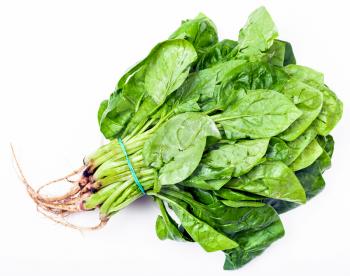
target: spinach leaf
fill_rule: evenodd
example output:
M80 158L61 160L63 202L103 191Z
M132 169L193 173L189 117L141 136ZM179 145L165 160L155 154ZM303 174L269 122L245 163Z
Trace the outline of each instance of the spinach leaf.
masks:
M282 67L284 64L286 45L285 43L281 41L276 39L266 53L266 57L264 58L271 64L280 67Z
M220 145L215 149L207 153L202 159L202 161L192 175L181 184L192 187L213 190L211 189L218 190L233 177L231 176L238 177L248 172L261 161L266 152L269 141L269 139L259 139L255 140L243 140L234 144Z
M317 89L322 93L323 97L323 105L320 113L315 123L319 134L324 136L328 135L338 122L342 116L343 110L343 106L342 102L338 99L334 92L329 89L324 83L322 74L310 68L298 65L289 65L284 68L284 70L288 75L292 77L300 80Z
M302 111L302 115L285 131L280 135L281 138L288 141L292 141L299 137L311 124L317 117L321 111L322 106L323 102L323 96L321 92L313 87L299 81L292 79L291 78L284 86L281 92L287 97L292 100L298 109Z
M280 214L284 213L297 207L301 205L293 202L270 198L266 198L268 199L264 199L263 202L269 205L276 210L277 213Z
M297 172L295 173L302 184L306 192L307 198L310 199L314 197L316 195L321 191L322 191L325 186L325 182L322 176L323 171L327 168L330 167L330 163L331 163L329 156L325 153L324 153L319 157L320 158L316 161L310 166L304 169Z
M196 63L195 70L198 71L209 68L219 63L224 62L230 59L230 57L234 56L237 50L236 46L239 44L236 41L225 39L208 48L201 54Z
M312 69L308 67L299 65L291 64L289 65L284 67L283 70L291 78L293 78L306 83L314 82L322 85L324 83L324 79L323 74Z
M260 207L265 206L265 204L261 202L249 201L237 201L225 200L221 200L222 203L227 206L235 208L246 207Z
M147 93L144 98L142 103L135 113L127 127L126 133L135 128L140 123L148 119L150 115L154 113L165 101L168 96L172 93L184 82L188 75L191 63L195 61L197 57L196 53L192 45L184 40L178 39L164 42L157 52L156 50L148 59L147 68L144 77L144 88Z
M239 245L233 240L221 233L216 230L208 224L203 221L199 219L184 208L182 204L180 204L175 200L170 197L165 196L160 194L154 194L154 196L167 202L178 217L181 223L181 224L194 241L198 242L202 247L205 251L210 252L234 248Z
M192 239L199 243L207 252L211 252L215 251L228 249L237 247L238 245L235 241L222 234L217 231L209 225L205 223L198 219L179 205L173 203L169 203L176 214L179 218L182 225L190 235Z
M108 139L114 138L117 135L122 131L126 124L130 119L140 104L145 92L144 85L144 74L145 70L143 66L139 71L134 74L125 85L121 92L115 91L109 98L108 102L104 101L101 103L98 116L99 121L100 129L104 136Z
M216 191L214 191L214 193L217 197L222 198L227 200L236 201L254 201L259 200L264 198L264 197L253 194L248 194L241 191L236 191L226 188L221 188L220 190Z
M111 96L107 105L105 101L101 104L99 112L99 123L101 131L108 139L118 136L122 130L126 132L134 127L147 118L165 101L166 97L179 87L186 78L191 64L197 57L196 53L192 45L187 41L178 39L166 41L157 45L151 52L147 58L147 62L141 64L135 73L129 77L127 82L122 81L123 89L115 91ZM128 122L127 131L124 130L125 126Z
M330 157L332 157L334 150L334 140L332 136L330 135L326 135L328 136L318 136L317 138L318 142L320 145L329 156Z
M207 116L200 113L187 112L175 116L162 125L144 145L143 153L145 164L153 167L159 169L159 183L162 185L168 185L178 183L182 181L191 175L200 162L206 143L206 137L209 136L220 138L220 134L214 122Z
M310 199L319 193L325 186L325 182L322 177L322 173L331 166L331 159L334 147L334 140L331 136L324 137L318 137L319 144L323 149L323 153L319 157L313 164L306 168L295 173L302 184L306 192L307 198Z
M217 110L224 110L233 103L245 96L249 91L247 90L266 89L271 88L278 78L279 71L273 69L271 65L265 62L243 62L240 60L234 60L237 62L237 66L230 71L223 77L215 88L214 93L201 104L202 111L211 112Z
M119 80L117 85L116 90L117 91L123 88L124 86L128 81L131 77L133 75L145 65L147 61L147 57L141 61L136 64L127 71ZM151 52L148 56L150 56L152 52L156 51L161 45L160 43L153 48Z
M196 60L197 56L191 44L184 40L179 39L177 40L171 40L163 43L159 51L157 51L149 58L148 63L147 70L145 74L145 88L148 94L153 100L158 105L163 103L168 95L177 89L184 81L187 78L190 64Z
M193 199L197 201L206 205L208 205L216 202L219 200L216 196L212 191L196 188L195 189L191 188L187 188L185 186L183 190L182 188L181 191L186 190L184 191L189 191Z
M278 34L276 27L271 17L267 11L264 7L261 7L256 10L250 15L246 24L239 32L239 38L238 43L239 51L238 56L246 56L251 59L255 57L259 57L272 46L273 42L277 38Z
M216 199L212 204L203 204L196 201L192 197L185 193L172 187L168 187L163 189L161 193L166 195L168 197L176 198L177 201L185 202L188 206L188 210L200 219L229 237L234 238L240 232L250 230L258 230L263 228L279 219L274 209L264 203L263 205L259 204L254 206L236 207L231 207ZM197 189L188 190L190 193Z
M164 204L159 198L155 198L158 204L162 214L162 216L158 216L156 222L156 231L157 235L160 240L168 239L180 241L184 241L189 240L179 228L177 224L171 217L168 213Z
M305 203L306 199L305 192L298 179L290 168L282 162L278 161L267 161L257 166L247 174L232 180L224 186L227 188L244 191L251 193L260 195L271 198L282 199L288 201L299 203Z
M220 94L216 94L216 86L220 83L238 67L246 62L245 61L237 60L231 60L214 66L208 69L203 70L190 74L187 79L176 92L172 94L167 103L172 111L176 113L191 111L208 110L205 106L214 101L214 103L210 108L217 109L223 108L223 106L229 103L227 98L222 98Z
M181 25L170 37L170 39L185 39L191 43L195 48L199 52L203 51L205 48L215 44L218 40L217 30L215 25L208 17L201 13L197 17L191 20L187 20L183 21Z
M249 261L253 258L258 255L274 241L283 236L284 233L283 226L276 212L270 206L257 202L253 203L254 206L245 206L252 204L245 202L234 202L226 201L225 203L236 205L238 207L230 207L219 201L215 201L208 205L197 202L189 196L171 188L166 188L163 192L168 197L172 197L187 203L190 212L200 219L204 221L209 225L235 240L239 240L239 246L224 251L227 256L225 265L225 269L230 269L237 268Z
M297 176L304 189L306 194L307 200L309 200L322 191L325 186L325 182L322 176L323 164L327 164L329 167L330 161L328 154L324 153L310 166L306 168L296 172L296 176ZM264 200L265 203L270 205L280 214L286 212L299 206L299 204L282 200L274 199L269 199Z
M295 58L292 46L289 42L285 41L280 41L284 43L285 43L285 53L283 66L286 66L290 64L296 64L296 58Z
M282 224L280 220L278 220L273 223L269 225L262 229L255 231L253 230L245 232L239 233L235 238L240 246L231 250L226 250L225 252L226 260L225 258L224 269L229 270L236 269L241 267L247 263L255 257L259 255L273 242L280 238L284 236L284 229Z
M313 163L323 152L323 150L321 147L318 143L316 139L314 139L304 150L298 157L290 166L291 170L297 171L307 167Z
M293 141L287 142L277 137L271 137L270 141L266 156L269 160L282 161L286 164L289 165L295 161L298 157L312 141L317 136L317 132L314 126L310 126L306 131Z
M213 22L207 17L203 14L199 14L196 18L192 20L188 20L184 21L180 27L170 36L170 39L183 39L187 40L194 46L196 50L200 50L210 46L217 42L217 33L216 28ZM148 58L151 54L139 62L127 71L120 79L117 86L117 90L121 89L132 75L137 71L146 63ZM156 51L161 45L161 43L156 45L156 47L152 49L152 52Z
M330 167L331 163L330 157L332 156L334 146L334 142L331 136L324 137L318 137L319 144L321 145L324 151L321 155L313 164L306 168L296 172L296 174L306 193L306 196L308 200L312 198L322 191L325 186L325 182L322 176L323 172ZM299 206L298 204L281 200L273 199L268 199L263 201L270 205L279 213L283 213Z
M342 117L343 109L343 105L341 101L337 97L334 92L330 90L327 86L323 85L314 85L323 93L323 106L321 111L315 122L319 134L325 136L329 134L330 132L336 125Z
M221 114L215 117L215 121L220 122L224 129L227 139L237 139L249 137L254 139L261 138L268 138L277 135L286 129L301 115L301 111L285 96L277 92L270 90L254 90L256 91L251 91L244 97L233 104Z
M242 64L233 71L230 74L224 81L223 86L227 86L234 90L243 89L247 90L266 89L272 88L273 84L278 81L277 74L280 71L275 70L271 65L265 62L259 62L247 62Z
M292 47L290 43L286 41L278 40L276 39L266 53L266 56L262 59L266 59L269 63L279 67L282 67L291 64L295 64L296 62Z

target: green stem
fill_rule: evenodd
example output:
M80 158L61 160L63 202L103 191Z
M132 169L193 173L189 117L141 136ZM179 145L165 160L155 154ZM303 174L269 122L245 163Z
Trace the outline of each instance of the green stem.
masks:
M104 162L111 161L116 161L125 158L125 157L118 143L115 147L116 148L111 148L110 152L107 153L93 160L92 162L95 167L97 167L104 163ZM131 147L127 145L125 145L127 151L130 156L132 154L143 149L143 147L144 143L142 141L137 143Z
M117 206L110 209L108 214L101 214L101 217L107 217L112 215L120 210L124 208L142 196L141 192L140 194L137 194L129 198L121 204Z
M101 189L96 193L91 195L91 196L84 200L83 205L84 208L87 209L93 209L95 208L102 203L109 197L110 197L119 184L120 183L115 183L113 184L108 186L102 189Z
M164 204L164 203L160 198L156 197L155 199L158 204L160 210L163 218L167 225L171 224L171 223L168 216L169 216Z
M117 187L114 191L103 203L100 209L100 214L107 214L108 210L113 203L124 190L132 183L133 183L133 180L130 180L123 183L123 184Z
M124 158L124 160L112 161L107 161L97 168L93 176L95 180L101 179L106 176L110 175L114 175L122 173L125 171L129 170L128 167L127 162ZM129 157L131 162L133 165L133 167L139 167L143 165L143 159L142 155L138 154L134 154Z
M125 175L122 176L118 175L114 175L106 177L100 180L99 179L99 183L101 184L101 187L104 187L116 182L123 182L128 181L133 178L129 170ZM147 169L145 166L144 168L146 169L142 170L139 170L137 173L138 178L149 176L152 176L153 178L154 173L153 169Z
M143 195L136 185L137 184L133 183L134 185L128 187L118 199L114 202L113 203L108 210L107 213L101 215L107 215L109 216L118 211L124 208ZM145 178L140 180L145 190L150 190L153 186L153 179L149 178L147 181L147 178Z
M198 202L189 196L184 193L174 190L168 187L169 188L167 188L161 191L165 194L173 197L183 201L187 203L192 206L194 205L198 208L205 208L207 207L203 204Z
M138 130L142 128L142 127L146 122L146 120L144 120L138 123L138 124L129 135L127 135L129 131L129 127L127 125L123 132L120 136L123 140L123 141L127 141L124 139L128 136L133 137L138 131Z
M153 124L156 119L155 117L153 118L151 118L138 133L139 134L143 133Z

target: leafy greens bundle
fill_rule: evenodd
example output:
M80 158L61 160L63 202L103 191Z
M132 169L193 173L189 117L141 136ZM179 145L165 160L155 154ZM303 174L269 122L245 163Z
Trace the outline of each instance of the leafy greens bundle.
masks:
M342 103L324 82L322 74L310 68L297 65L291 44L277 39L278 34L274 23L265 8L261 7L250 15L246 24L240 31L237 41L226 39L219 42L216 28L213 22L202 13L192 20L186 20L168 39L156 45L147 56L122 76L110 98L102 102L98 111L98 121L102 134L111 141L85 158L83 168L77 172L80 176L68 193L58 197L47 197L29 187L28 191L42 212L56 220L72 213L99 208L102 226L113 215L144 195L135 182L120 144L122 140L133 168L147 195L152 196L159 206L161 215L156 219L156 233L160 239L195 242L208 252L222 250L226 257L224 269L239 268L264 251L270 244L284 235L284 229L278 214L299 206L319 193L326 186L321 174L330 167L334 144L333 138L329 134L342 116Z

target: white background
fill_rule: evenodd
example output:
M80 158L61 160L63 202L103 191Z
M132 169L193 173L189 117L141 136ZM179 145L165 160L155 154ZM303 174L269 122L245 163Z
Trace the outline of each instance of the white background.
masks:
M350 275L349 255L350 217L349 148L350 134L349 125L350 87L349 29L350 21L348 1L217 1L150 1L0 1L0 118L1 122L0 149L1 172L0 197L0 275L195 275L282 275ZM289 40L293 45L298 63L310 66L324 73L326 81L345 103L344 117L333 132L336 142L333 166L325 175L327 187L319 196L307 204L281 216L287 233L284 238L276 242L262 255L238 271L226 272L222 270L224 258L222 253L206 253L197 245L158 240L153 229L158 208L148 199L142 199L113 217L108 226L99 231L82 233L55 224L36 212L35 207L17 177L9 150L9 142L13 142L28 179L35 186L80 166L83 156L102 144L95 115L100 101L109 96L121 74L149 51L153 45L164 39L177 28L182 19L191 18L201 11L207 14L217 25L221 38L236 38L240 27L244 25L248 14L263 3L267 7L278 27L281 39ZM97 221L97 213L90 214L77 222Z

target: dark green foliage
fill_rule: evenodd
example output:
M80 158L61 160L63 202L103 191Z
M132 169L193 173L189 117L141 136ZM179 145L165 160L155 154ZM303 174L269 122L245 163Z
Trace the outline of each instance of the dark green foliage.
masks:
M278 215L296 207L317 195L326 186L322 174L330 166L334 147L334 140L329 134L341 118L343 109L341 102L325 83L322 74L310 68L297 65L291 44L279 39L275 25L265 8L261 7L250 15L246 24L240 31L237 41L228 39L219 41L215 24L202 13L192 20L186 20L168 39L156 45L147 56L133 67L120 79L116 88L108 100L102 101L98 113L99 126L103 135L111 141L86 159L87 164L94 169L91 178L98 184L95 192L83 201L85 209L92 209L100 206L101 217L108 217L142 196L129 172L128 166L115 138L123 138L130 160L146 192L157 201L161 214L156 221L156 234L162 240L195 241L207 252L222 250L226 257L224 269L237 269L259 255L272 243L284 235L284 228Z

